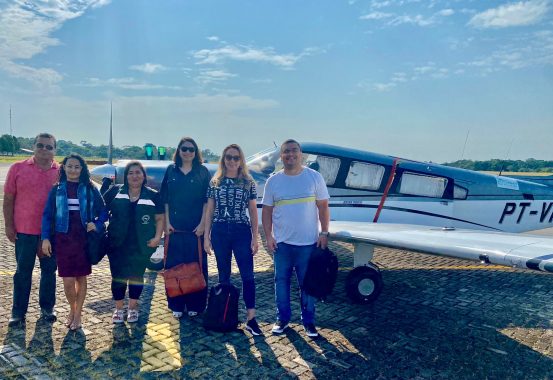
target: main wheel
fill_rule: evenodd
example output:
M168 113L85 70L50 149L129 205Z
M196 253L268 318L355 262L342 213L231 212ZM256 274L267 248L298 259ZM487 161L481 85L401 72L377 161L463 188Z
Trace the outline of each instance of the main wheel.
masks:
M381 274L377 266L371 263L369 265L355 268L348 274L346 281L346 292L349 298L355 303L359 303L366 304L374 302L378 297L382 291L383 283Z

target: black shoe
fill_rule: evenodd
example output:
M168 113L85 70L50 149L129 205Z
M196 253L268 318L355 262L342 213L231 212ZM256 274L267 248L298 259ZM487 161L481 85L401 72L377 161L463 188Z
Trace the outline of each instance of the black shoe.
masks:
M249 331L252 335L257 336L263 335L263 334L255 318L253 318L248 321L247 321L245 325L245 329Z
M319 335L315 326L313 323L309 323L304 325L304 329L306 333L307 336L312 337L318 337Z
M46 321L50 322L54 322L57 321L57 316L55 311L53 310L51 310L41 309L41 318Z
M284 331L288 326L288 322L282 321L276 321L272 328L272 333L275 334L280 334L284 332Z
M14 326L18 325L26 323L25 322L25 317L13 316L9 319L8 324L8 326Z

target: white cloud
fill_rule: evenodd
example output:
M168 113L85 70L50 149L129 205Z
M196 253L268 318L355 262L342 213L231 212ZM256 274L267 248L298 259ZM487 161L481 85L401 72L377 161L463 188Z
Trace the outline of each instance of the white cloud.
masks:
M144 63L146 64L138 65L133 65L129 67L132 70L134 70L149 74L151 74L162 71L163 71L168 69L164 66L160 64L150 63Z
M373 12L362 16L360 16L361 21L362 20L377 20L391 17L394 15L390 13L378 12Z
M284 68L292 68L301 58L311 55L321 50L313 48L304 49L300 54L277 54L274 48L270 47L259 49L246 46L227 45L223 47L215 49L204 49L193 52L193 57L197 60L197 64L217 64L228 60L258 62L263 62Z
M109 3L109 0L46 1L33 1L15 0L0 8L0 69L14 77L23 78L41 87L53 86L62 80L62 75L50 68L35 68L18 61L27 60L51 47L61 44L58 39L51 37L52 33L59 29L67 21L79 17L89 8L102 6Z
M471 26L479 28L500 28L529 25L535 24L542 20L549 10L549 0L530 0L520 2L502 5L496 8L489 9L483 12L477 14L472 17L468 24Z
M230 73L223 70L202 70L199 75L196 79L196 81L203 84L207 84L217 82L222 82L237 76L236 74Z
M209 36L205 38L208 40L211 41L219 41L219 37L215 36Z
M396 88L396 83L376 83L375 85L374 83L373 89L378 92L387 92L391 91L395 86Z
M385 24L389 26L396 26L404 24L410 24L422 27L428 27L440 23L443 18L451 16L455 14L454 9L443 9L427 16L420 14L412 15L414 14L407 14L399 15L392 13L387 13L376 11L359 17L362 20L382 20L386 19Z
M438 16L441 16L446 17L451 16L455 14L455 11L452 9L444 9L439 11L435 14Z
M536 32L523 34L519 35L519 40L516 45L510 44L498 48L486 56L479 57L470 61L460 64L461 67L466 67L475 68L481 71L484 75L504 69L512 69L514 70L529 67L553 66L553 31L549 30L542 30Z
M123 78L112 78L104 80L97 78L89 78L87 83L83 84L83 86L88 87L112 87L124 89L129 90L151 90L160 89L179 90L182 88L178 86L169 86L156 84L152 84L145 82L139 81L134 78L130 77Z

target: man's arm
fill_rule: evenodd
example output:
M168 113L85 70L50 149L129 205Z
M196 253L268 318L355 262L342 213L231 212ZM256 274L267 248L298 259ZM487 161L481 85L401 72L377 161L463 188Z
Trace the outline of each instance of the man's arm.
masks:
M318 210L319 219L321 226L321 233L322 233L319 237L317 242L317 246L319 246L323 249L327 247L328 243L328 234L330 219L329 202L327 198L322 200L317 200L316 203Z
M10 242L15 243L16 238L16 234L14 222L14 213L15 195L13 194L4 193L3 210L3 214L5 222L5 229L6 235Z
M263 205L262 210L262 223L264 232L266 237L268 251L272 251L276 250L276 242L272 234L272 217L274 206Z

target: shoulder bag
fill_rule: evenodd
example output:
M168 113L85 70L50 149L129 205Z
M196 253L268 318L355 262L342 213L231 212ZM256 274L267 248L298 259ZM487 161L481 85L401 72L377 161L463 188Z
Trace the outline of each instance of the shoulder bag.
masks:
M164 279L166 291L169 297L174 297L197 292L206 288L206 282L202 272L202 250L200 237L197 238L198 256L198 262L183 263L169 269L165 269L169 240L169 236L166 236L164 242L164 269L161 273ZM183 233L183 231L176 231L173 233Z

